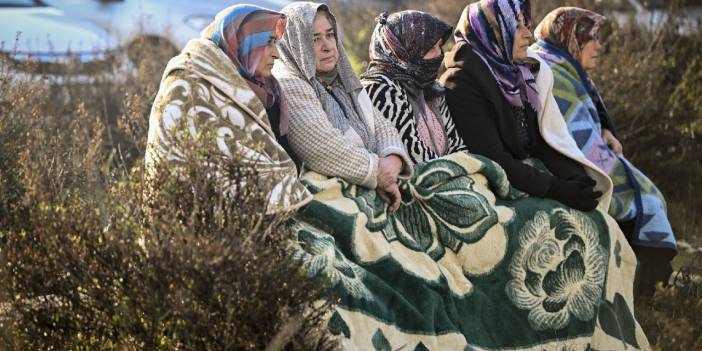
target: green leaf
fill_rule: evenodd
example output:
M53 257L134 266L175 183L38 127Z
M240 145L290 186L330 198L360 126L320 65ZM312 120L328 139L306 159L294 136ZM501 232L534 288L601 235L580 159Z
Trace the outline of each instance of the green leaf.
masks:
M636 323L632 313L631 313L623 296L617 293L614 298L614 302L604 301L599 305L599 323L604 332L613 337L618 338L624 342L638 348L639 346L637 342L635 333L636 329Z
M614 251L616 262L617 267L620 268L621 266L621 253L622 247L620 242L618 241L617 240Z
M343 334L346 338L350 338L351 334L350 330L347 324L342 317L338 312L334 312L334 313L330 319L329 324L329 328L331 332L335 335Z
M375 333L372 338L372 343L376 351L392 351L389 342L386 338L383 333L379 328Z

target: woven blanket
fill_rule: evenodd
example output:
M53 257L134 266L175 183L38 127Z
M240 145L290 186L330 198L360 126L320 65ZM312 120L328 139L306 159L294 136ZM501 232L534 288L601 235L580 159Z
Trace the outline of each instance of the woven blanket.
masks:
M613 182L614 188L609 213L619 221L636 220L635 232L631 242L632 245L676 249L676 241L666 213L666 204L663 196L652 181L626 159L623 154L615 155L603 140L600 120L593 100L584 82L589 80L579 64L568 53L549 43L540 40L531 47L552 67L554 79L553 93L560 110L564 117L569 131L587 158L609 175Z
M401 180L402 206L393 214L373 190L353 185L339 178L330 178L311 172L304 174L302 181L315 198L294 217L293 225L296 235L296 255L310 275L329 277L332 297L338 301L328 326L340 338L343 348L349 350L631 350L649 349L648 342L633 314L632 287L636 262L631 248L613 219L599 210L586 213L568 208L555 201L528 197L511 187L504 172L496 163L481 157L464 153L457 153L416 165L414 176Z

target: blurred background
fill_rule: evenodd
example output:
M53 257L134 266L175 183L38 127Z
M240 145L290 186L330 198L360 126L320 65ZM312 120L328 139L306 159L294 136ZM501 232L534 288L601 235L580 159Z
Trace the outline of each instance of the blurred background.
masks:
M124 198L114 195L135 182L143 160L150 109L165 65L191 38L197 37L218 11L235 3L231 1L141 0L0 0L0 268L0 302L24 290L40 289L38 282L57 273L53 263L37 264L38 244L24 246L18 252L8 249L16 233L31 233L38 228L55 228L45 235L74 235L90 241L95 231L77 223L102 223L113 207L136 205L134 193ZM599 68L592 74L618 127L626 156L656 183L666 197L669 216L680 243L680 253L673 263L677 271L675 288L661 289L653 300L637 303L637 316L657 350L702 350L702 285L699 280L702 261L702 93L702 0L647 1L633 0L533 0L533 23L537 25L546 13L559 6L580 6L606 15L610 23L601 36L604 55ZM409 9L428 11L454 25L468 1L450 0L331 0L329 4L341 25L344 44L358 74L366 69L368 58L368 45L377 14ZM20 325L0 317L0 341L19 349L43 324L29 320ZM59 239L42 243L44 251L69 252L67 243ZM282 0L248 0L254 4L278 10L290 2ZM28 267L25 275L19 275L5 263ZM101 208L103 213L99 220L85 209ZM89 276L96 272L87 264L78 270ZM23 332L12 335L2 324ZM104 267L120 271L119 263ZM279 326L276 313L270 325ZM158 287L143 285L144 292ZM250 301L257 301L256 293L251 292ZM70 250L83 250L74 243ZM266 272L254 279L266 279ZM261 345L251 343L250 350Z

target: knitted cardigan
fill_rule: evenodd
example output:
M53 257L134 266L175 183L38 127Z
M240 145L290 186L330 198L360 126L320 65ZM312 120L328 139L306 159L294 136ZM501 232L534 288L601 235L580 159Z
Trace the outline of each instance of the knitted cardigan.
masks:
M339 57L337 68L341 82L347 94L357 101L360 111L357 111L368 127L369 135L376 142L369 148L365 146L365 141L351 128L343 132L332 125L322 104L321 97L315 87L316 75L312 24L318 9L322 7L326 9L324 4L305 2L298 2L286 6L283 10L287 17L288 23L279 49L281 57L275 64L273 73L278 80L286 97L289 111L289 138L290 146L306 168L331 177L340 177L352 183L373 189L377 186L378 162L380 158L393 154L403 159L404 166L401 175L408 176L412 173L412 164L394 127L375 110L370 99L355 75L340 40L336 41Z

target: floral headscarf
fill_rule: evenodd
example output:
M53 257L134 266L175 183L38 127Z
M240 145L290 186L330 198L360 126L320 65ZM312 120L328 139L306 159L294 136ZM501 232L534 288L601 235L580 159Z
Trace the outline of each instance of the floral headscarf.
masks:
M497 82L503 94L510 104L517 107L524 107L527 102L535 111L539 112L541 108L535 79L530 69L532 62L517 63L513 61L513 43L517 30L519 13L523 14L526 26L530 26L531 19L530 0L482 0L466 6L456 27L454 35L456 42L467 42L475 53L486 63Z
M427 13L409 10L395 13L389 16L385 12L377 18L377 23L372 36L369 51L370 62L368 70L363 74L362 78L370 77L379 73L399 82L408 89L416 92L419 88L432 95L429 90L441 90L435 82L439 68L443 59L443 55L433 59L426 60L422 58L440 39L445 43L451 34L452 27L443 21Z
M278 82L273 76L265 77L260 76L256 71L257 66L262 57L271 37L281 38L285 30L286 18L284 14L256 6L250 5L234 5L219 12L212 23L207 26L201 33L202 37L211 40L223 50L261 101L266 109L270 108L277 102L279 103L280 119L280 135L287 135L288 127L287 109L283 94Z
M606 18L599 14L585 9L574 7L560 7L550 12L537 27L535 31L535 37L567 51L573 58L578 59L584 46L590 41L597 38L597 34L601 28L606 22Z

